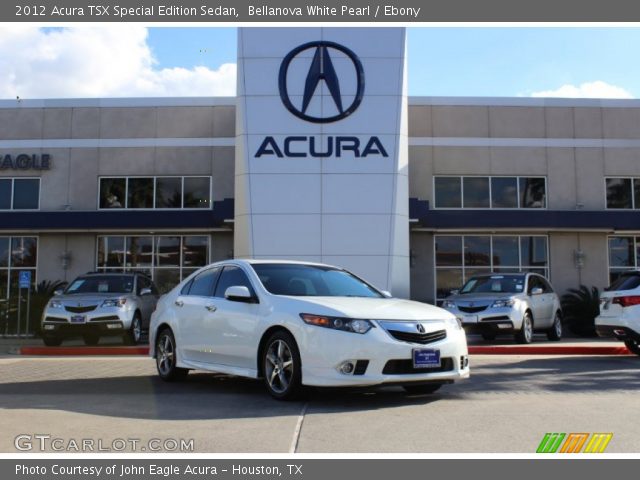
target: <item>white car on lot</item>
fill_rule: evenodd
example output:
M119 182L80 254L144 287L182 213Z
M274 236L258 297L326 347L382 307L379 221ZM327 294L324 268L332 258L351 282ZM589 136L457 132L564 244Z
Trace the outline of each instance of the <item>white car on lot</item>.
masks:
M624 273L613 282L610 287L601 294L600 303L600 315L595 318L596 331L600 337L614 337L624 342L628 349L635 354L640 355L640 271L631 271Z
M271 395L279 399L295 398L303 386L364 386L386 384L400 385L412 393L432 393L441 386L469 376L468 353L465 334L455 316L438 307L404 299L393 298L343 269L322 264L269 260L229 260L204 267L187 278L161 299L152 317L150 332L150 355L155 358L159 376L167 381L183 378L191 368L262 379Z

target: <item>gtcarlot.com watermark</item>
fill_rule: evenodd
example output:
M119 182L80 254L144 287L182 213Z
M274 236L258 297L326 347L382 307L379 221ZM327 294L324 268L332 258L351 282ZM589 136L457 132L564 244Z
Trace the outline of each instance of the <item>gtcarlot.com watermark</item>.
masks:
M76 452L80 453L95 452L194 452L194 439L160 438L153 438L144 440L137 438L119 438L109 439L79 438L81 439L56 437L49 434L20 434L13 439L16 450L24 452Z

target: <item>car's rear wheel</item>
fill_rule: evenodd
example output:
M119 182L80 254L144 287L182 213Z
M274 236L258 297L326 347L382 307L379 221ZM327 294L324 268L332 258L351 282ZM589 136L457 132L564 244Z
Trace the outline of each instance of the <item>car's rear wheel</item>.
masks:
M495 340L496 336L496 334L492 332L485 332L481 333L481 335L484 341L490 341Z
M44 336L43 337L43 341L46 346L60 346L63 340L61 337L57 336L50 335L46 335Z
M624 343L629 351L637 355L640 355L640 342L637 340L626 340Z
M553 341L557 341L561 340L562 336L562 323L560 314L557 311L554 318L553 326L547 331L547 336L548 340Z
M523 317L522 325L520 330L515 336L516 342L523 344L529 344L532 342L533 334L533 320L530 313L526 312Z
M161 378L166 381L176 381L184 379L190 370L177 367L177 350L175 338L172 331L166 327L158 335L156 342L156 364L158 373Z
M262 373L266 387L271 395L275 398L281 400L292 400L298 398L302 392L301 377L301 363L299 351L296 342L292 335L284 331L280 331L273 334L266 343L263 351L262 364Z
M129 330L125 333L124 338L124 343L128 345L135 345L139 343L142 335L142 323L140 314L136 312L132 320Z
M83 337L84 343L87 345L93 346L98 344L100 339L100 336L95 334L84 334Z
M431 394L435 392L441 388L443 384L437 383L432 383L434 384L428 383L430 384L406 385L403 386L404 390L409 394Z

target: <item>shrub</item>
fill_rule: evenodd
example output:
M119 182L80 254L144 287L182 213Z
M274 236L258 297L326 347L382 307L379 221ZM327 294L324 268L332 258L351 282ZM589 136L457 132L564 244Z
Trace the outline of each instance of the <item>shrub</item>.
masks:
M561 303L563 311L563 319L569 330L576 335L580 336L591 337L597 336L595 328L595 319L599 314L599 308L600 296L598 288L594 287L589 288L582 284L578 289L569 289L561 298Z

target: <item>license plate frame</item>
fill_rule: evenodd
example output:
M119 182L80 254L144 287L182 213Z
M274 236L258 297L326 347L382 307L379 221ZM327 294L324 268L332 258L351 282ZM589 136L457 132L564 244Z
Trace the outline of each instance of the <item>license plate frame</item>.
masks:
M72 315L70 319L70 323L75 324L86 324L86 316L84 315Z
M431 348L430 349L422 348L417 348L412 350L412 355L413 365L414 369L423 369L427 370L440 368L442 363L441 362L440 350Z

